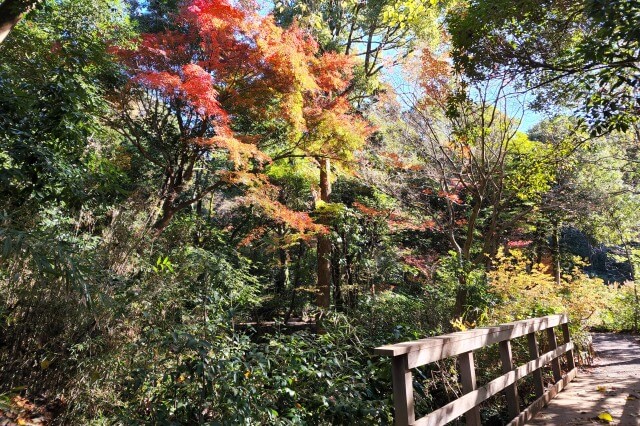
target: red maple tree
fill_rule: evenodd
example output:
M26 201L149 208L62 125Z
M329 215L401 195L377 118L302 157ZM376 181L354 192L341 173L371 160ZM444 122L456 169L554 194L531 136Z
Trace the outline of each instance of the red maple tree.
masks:
M350 127L364 135L366 127L363 120L352 117L344 95L351 78L352 58L334 53L321 54L317 44L309 34L295 25L286 29L278 27L271 16L260 16L255 9L232 4L225 0L193 0L182 6L175 20L175 29L142 35L135 48L116 52L127 67L130 82L118 95L120 115L117 119L120 130L145 158L161 172L163 183L159 191L160 212L154 227L161 233L177 212L199 202L214 191L226 188L239 189L247 202L254 202L276 221L287 224L300 232L320 229L307 215L290 211L271 197L272 189L262 170L271 159L259 145L276 129L285 130L287 145L278 151L278 158L305 155L330 158L341 155L340 138Z

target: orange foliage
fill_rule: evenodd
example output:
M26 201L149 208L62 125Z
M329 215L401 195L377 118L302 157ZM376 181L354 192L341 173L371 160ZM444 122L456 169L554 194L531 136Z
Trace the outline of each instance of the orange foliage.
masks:
M368 216L375 217L381 217L388 216L389 212L385 210L379 210L372 208L369 207L363 204L358 202L354 202L353 205L357 210L364 214Z
M437 55L429 49L423 49L421 57L422 61L420 71L420 83L425 95L423 101L426 105L432 105L436 104L443 105L451 93L450 78L451 80L451 66L447 57L443 55Z
M210 138L195 138L194 142L200 146L213 146L224 149L228 152L229 159L237 169L247 169L250 159L256 160L260 164L264 164L270 161L270 157L259 149L255 144L242 142L239 137L221 135Z
M269 192L274 187L264 186L259 188L255 188L247 193L242 200L243 203L259 207L263 214L275 222L285 225L299 234L312 233L326 233L327 231L324 226L314 223L312 218L306 213L292 210L274 199Z
M426 220L422 225L425 229L429 229L434 230L437 228L437 223L433 220Z
M419 164L410 164L405 162L400 159L400 155L396 153L390 152L381 152L378 154L388 160L387 164L394 168L412 171L420 171L424 169L424 166Z
M425 231L427 228L426 223L417 223L411 218L407 217L404 215L393 212L389 216L387 223L391 230L395 232L406 231Z
M232 169L218 171L217 175L222 182L252 188L243 201L259 206L273 221L286 224L298 232L321 232L324 228L314 224L308 215L290 210L273 199L266 177L258 173L260 168L271 160L258 146L260 134L238 135L232 131L234 120L240 115L257 120L275 118L288 124L294 134L317 132L320 145L310 148L310 155L344 155L339 151L353 141L344 134L355 134L363 139L371 130L365 120L353 114L345 93L351 83L354 61L352 57L334 53L321 53L318 45L311 35L296 25L284 29L277 26L272 16L261 16L253 7L222 0L190 0L182 7L176 19L177 30L141 36L135 49L115 51L130 71L132 88L143 88L170 108L180 125L180 132L186 146L227 155ZM341 139L332 136L343 135Z
M438 196L442 198L445 198L456 204L462 204L462 201L458 195L454 193L450 193L442 190L438 192Z

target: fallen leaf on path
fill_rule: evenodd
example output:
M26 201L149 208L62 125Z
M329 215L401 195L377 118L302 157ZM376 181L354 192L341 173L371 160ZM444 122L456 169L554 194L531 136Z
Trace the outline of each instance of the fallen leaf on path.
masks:
M600 392L604 393L606 391L606 387L604 386L597 386L597 391Z
M609 423L613 421L612 415L607 412L603 412L598 415L598 419L607 423Z

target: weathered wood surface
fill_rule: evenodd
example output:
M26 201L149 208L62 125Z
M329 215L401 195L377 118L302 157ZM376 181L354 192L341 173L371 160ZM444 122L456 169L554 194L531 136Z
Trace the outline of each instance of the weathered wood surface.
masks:
M387 356L395 356L408 353L408 368L413 368L466 352L476 350L506 340L511 340L534 332L543 330L560 325L568 320L566 315L553 315L545 317L514 322L492 327L481 328L414 341L382 346L374 349L375 354Z
M576 370L573 360L573 344L570 340L567 315L553 315L544 317L520 321L424 339L379 347L374 350L376 354L392 357L395 419L397 425L418 425L441 426L463 415L468 425L480 425L479 404L500 392L505 391L510 415L514 418L512 424L523 424L530 419L576 375ZM419 419L415 417L412 376L411 369L452 356L458 356L462 386L464 395L457 399ZM504 374L481 387L477 389L473 351L496 343L500 344L500 356ZM534 374L534 382L538 399L531 405L521 412L517 390L517 381L530 374ZM511 339L527 336L531 361L514 368L511 348ZM555 383L545 392L543 386L541 368L549 364L553 367ZM550 351L540 355L535 335L536 331L546 331L549 341ZM561 373L559 358L565 354L570 358L567 364L571 370L563 377ZM562 326L564 345L558 346L554 327Z

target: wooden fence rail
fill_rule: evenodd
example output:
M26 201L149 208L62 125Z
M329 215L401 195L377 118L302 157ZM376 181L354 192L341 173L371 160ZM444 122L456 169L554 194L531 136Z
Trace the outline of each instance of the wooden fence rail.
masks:
M532 418L559 392L576 376L576 370L573 354L574 346L570 339L567 314L548 316L444 335L414 341L382 346L375 349L374 354L392 357L392 375L396 425L424 425L441 426L464 414L468 425L480 425L480 403L504 390L510 415L513 419L509 425L522 425ZM458 356L463 396L419 419L415 418L412 369L452 356ZM474 361L474 351L498 342L503 375L481 387L477 388ZM537 400L521 412L516 381L532 373ZM527 336L530 361L517 367L513 365L511 339ZM544 330L547 334L550 350L540 355L535 333ZM541 368L549 364L552 368L555 383L545 391ZM563 346L558 346L554 327L560 326L565 340ZM559 357L566 353L568 372L562 377Z

